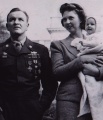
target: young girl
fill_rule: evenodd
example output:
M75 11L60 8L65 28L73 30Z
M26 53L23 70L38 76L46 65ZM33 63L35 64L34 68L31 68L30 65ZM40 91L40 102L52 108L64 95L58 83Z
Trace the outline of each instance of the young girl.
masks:
M79 116L80 116L87 113L91 112L93 120L102 120L103 118L103 87L103 81L98 81L93 77L88 75L84 75L81 71L80 73L79 71L78 76L81 82L83 89L83 94L81 99L80 108ZM86 54L95 54L100 53L103 49L103 42L102 35L103 37L103 32L94 33L96 32L97 24L95 18L91 17L87 19L86 24L86 29L87 35L84 35L85 39L86 40L80 39L82 38L77 38L71 42L71 46L72 46L76 47L79 52L77 56L80 56ZM93 66L99 68L95 65L91 64L84 64L87 68L91 68ZM98 66L103 66L103 64L101 64L97 63ZM88 95L88 100L87 98ZM89 104L88 102L89 100Z

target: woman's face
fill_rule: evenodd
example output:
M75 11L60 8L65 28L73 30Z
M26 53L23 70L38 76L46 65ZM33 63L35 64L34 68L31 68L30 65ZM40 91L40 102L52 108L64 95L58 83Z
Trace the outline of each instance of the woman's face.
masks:
M86 30L89 35L95 33L96 29L96 22L93 18L89 18L87 21L86 26Z
M75 33L79 28L80 30L80 22L81 22L76 12L74 11L65 11L63 15L63 24L66 29L71 33Z

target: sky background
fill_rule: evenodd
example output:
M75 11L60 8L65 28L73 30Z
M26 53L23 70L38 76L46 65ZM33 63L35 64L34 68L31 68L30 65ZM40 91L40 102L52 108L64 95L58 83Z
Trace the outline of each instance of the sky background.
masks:
M53 27L57 28L58 27L62 27L60 22L60 18L61 16L59 12L59 8L61 5L62 4L66 2L71 3L77 3L81 5L84 9L88 17L89 16L96 16L101 19L101 15L103 18L103 0L0 0L0 14L3 19L6 19L6 17L8 13L12 8L17 7L18 7L26 11L28 14L30 18L29 21L30 25L28 30L27 32L27 36L32 40L46 40L50 39L50 35L47 30L47 28ZM103 27L103 24L102 25Z

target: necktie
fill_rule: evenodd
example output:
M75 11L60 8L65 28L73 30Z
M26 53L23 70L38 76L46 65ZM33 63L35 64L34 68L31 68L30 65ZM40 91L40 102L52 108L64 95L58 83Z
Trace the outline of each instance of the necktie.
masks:
M15 41L14 42L14 46L16 51L19 52L20 52L20 51L22 47L22 46L21 42Z

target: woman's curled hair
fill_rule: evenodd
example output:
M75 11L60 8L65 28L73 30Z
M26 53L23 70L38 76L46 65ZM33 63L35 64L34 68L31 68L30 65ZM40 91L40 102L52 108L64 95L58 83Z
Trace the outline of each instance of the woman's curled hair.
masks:
M78 16L81 21L80 27L82 28L80 29L85 29L86 16L84 11L82 7L79 5L75 3L69 3L71 4L66 3L62 5L61 5L60 9L60 13L61 13L63 17L64 12L67 11L75 11L76 12ZM61 22L64 27L63 23L63 19L62 18Z

